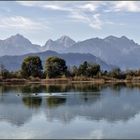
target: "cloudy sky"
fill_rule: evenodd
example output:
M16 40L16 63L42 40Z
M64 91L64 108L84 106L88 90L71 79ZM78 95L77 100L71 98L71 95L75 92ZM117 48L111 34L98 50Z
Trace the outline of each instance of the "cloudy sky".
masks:
M109 35L114 35L119 37L123 35L135 40L136 42L140 43L140 2L136 1L80 1L53 1L55 2L47 1L10 1L12 2L4 1L0 1L0 39L4 39L14 34L19 33L30 39L33 43L37 43L41 45L45 44L45 43L50 37L54 40L58 38L63 35L67 35L76 40L77 41L95 37L99 37L103 38Z

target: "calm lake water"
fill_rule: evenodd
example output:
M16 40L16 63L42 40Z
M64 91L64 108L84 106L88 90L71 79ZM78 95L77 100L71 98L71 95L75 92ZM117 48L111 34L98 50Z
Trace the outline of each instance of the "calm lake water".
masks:
M0 85L0 138L61 138L81 138L83 139L88 138L140 138L140 86L135 86L122 84L116 85L104 85L84 84L63 85L9 85Z

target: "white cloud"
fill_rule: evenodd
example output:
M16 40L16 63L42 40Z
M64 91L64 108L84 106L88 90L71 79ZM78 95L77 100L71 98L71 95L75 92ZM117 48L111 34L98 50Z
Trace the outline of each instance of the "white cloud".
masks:
M41 22L32 20L29 18L24 17L20 16L13 16L11 17L1 17L0 24L0 28L16 29L29 30L38 30L42 28L48 28L46 25Z
M65 11L69 12L68 17L70 17L77 20L77 21L86 23L91 27L95 29L101 29L102 25L102 23L100 19L99 18L100 15L93 12L96 12L97 8L101 5L101 3L103 4L103 2L97 2L98 1L88 2L58 2L54 1L56 2L40 2L28 1L30 2L26 1L18 1L19 4L26 6L38 7L43 9L54 10ZM53 5L51 4L53 3Z
M101 29L103 24L103 23L100 18L100 14L98 13L97 13L93 15L89 15L84 13L84 11L82 14L80 10L78 14L78 12L73 12L71 16L70 14L70 17L80 22L82 22L88 24L91 28L96 29Z
M11 12L10 8L6 7L0 7L0 11L1 9L2 11L10 13Z
M56 1L51 2L49 1L16 1L21 5L33 7L37 7L49 9L54 10L66 10L66 11L71 9L71 11L76 9L77 8L82 10L95 11L97 12L98 8L104 6L107 8L104 11L110 12L114 11L118 11L135 12L140 12L140 2L138 1L113 1L115 2L107 1L92 1L94 2L88 1L80 1L82 2L74 1L73 2L67 1L68 2L60 1L62 2Z
M71 9L68 5L67 7L68 3L69 2L65 3L67 2L60 2L52 1L54 2L46 1L17 1L20 5L32 7L36 7L44 9L52 10L67 11L71 10Z
M111 11L120 12L140 12L140 2L138 1L120 1L116 2L112 2L109 4L112 4L112 9L111 7L110 13Z
M30 7L34 6L38 6L43 5L43 3L38 1L17 1L17 3L19 3L21 5L26 6L30 6Z
M94 17L93 18L90 22L92 23L89 23L89 27L90 26L93 28L97 29L101 29L101 28L103 24L99 17L100 17L100 14L96 14L92 16Z
M89 136L90 138L95 139L102 139L103 137L103 130L101 129L96 129L92 132L91 133Z
M124 1L114 2L93 1L80 1L82 2L76 1L71 2L69 1L52 1L54 2L46 1L18 1L18 4L25 6L36 7L48 10L52 10L65 11L67 12L67 14L66 18L70 18L73 22L73 19L77 21L85 23L89 26L94 29L102 29L102 26L105 24L112 24L110 25L117 24L110 21L106 22L101 19L103 13L105 13L115 11L120 11L125 9L130 11L138 10L138 7L136 7L136 3ZM103 7L104 5L104 9Z
M57 5L43 5L45 6L41 6L43 7L41 8L53 10L66 11L71 11L71 9L62 7Z
M75 10L77 7L77 9L86 10L95 11L99 6L103 4L103 2L97 1L90 2L88 1L84 2L86 1L80 1L82 2L76 1L71 2L69 1L52 1L54 2L46 1L17 1L17 3L24 6L35 7L41 8L44 9L56 10L69 11Z
M82 10L87 10L92 12L97 11L97 9L104 3L100 1L94 1L92 2L85 2L78 6L77 7Z
M84 5L80 8L87 9L89 9L91 11L95 11L97 7L95 7L97 6L89 3Z

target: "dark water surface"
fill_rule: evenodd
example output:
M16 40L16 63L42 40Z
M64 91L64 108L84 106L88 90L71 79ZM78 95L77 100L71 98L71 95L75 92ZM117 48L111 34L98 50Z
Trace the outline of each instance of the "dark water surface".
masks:
M95 85L90 83L88 84L82 84L78 83L80 84L62 85L0 85L0 138L61 138L59 139L66 138L126 138L140 138L140 86L135 86L122 84L112 85Z

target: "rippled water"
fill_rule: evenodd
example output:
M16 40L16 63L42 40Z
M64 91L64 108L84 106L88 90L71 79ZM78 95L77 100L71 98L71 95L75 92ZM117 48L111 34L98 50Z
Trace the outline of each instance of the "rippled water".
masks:
M84 84L61 85L7 85L0 85L0 138L61 138L104 138L140 138L140 132L139 134L140 126L140 86L135 86L122 84L116 85L104 85Z

